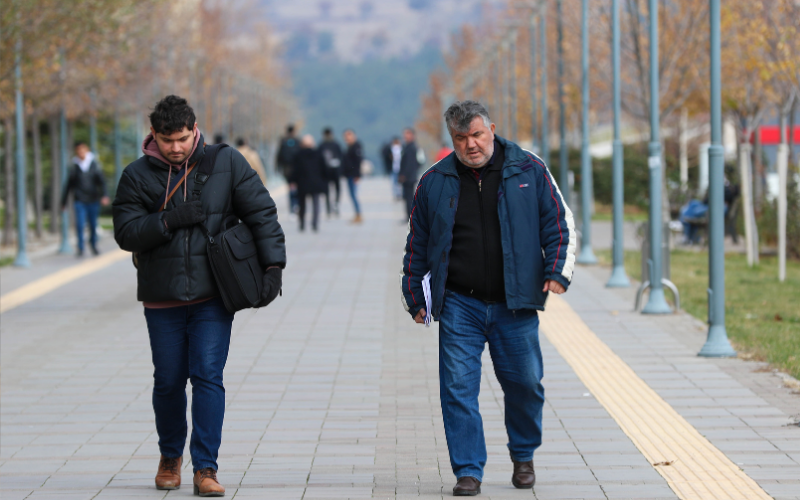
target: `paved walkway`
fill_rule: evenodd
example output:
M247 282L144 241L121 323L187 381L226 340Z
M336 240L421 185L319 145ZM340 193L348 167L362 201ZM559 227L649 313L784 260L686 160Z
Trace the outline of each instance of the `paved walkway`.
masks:
M267 309L237 313L225 379L228 401L220 460L220 478L231 498L297 499L332 498L440 498L447 495L455 482L449 464L438 398L437 329L415 326L400 306L397 275L405 232L400 205L388 202L389 186L381 180L363 184L366 224L353 227L342 220L323 221L319 234L298 234L294 218L284 216L289 259L283 296ZM544 413L545 442L535 457L538 481L534 492L513 489L503 421L503 398L487 355L480 401L490 453L482 497L494 499L641 498L678 498L679 487L663 469L674 465L652 465L648 451L619 408L642 397L622 392L612 401L586 374L587 361L560 341L559 333L578 331L597 346L608 346L623 380L640 379L655 403L665 402L669 424L682 420L708 440L708 445L774 498L800 499L800 427L791 424L800 414L800 397L781 387L780 380L757 364L734 360L704 360L695 356L705 334L701 324L683 314L654 319L632 313L630 292L604 290L605 270L581 268L567 296L542 317L547 402ZM191 488L161 493L152 487L158 452L151 405L152 369L142 306L135 301L135 270L125 258L2 313L0 332L2 372L0 430L0 499L170 498L191 496ZM3 296L32 281L76 264L74 257L48 257L36 261L34 270L3 269L0 275ZM188 451L182 479L192 481ZM683 494L681 498L715 498L710 494ZM103 243L107 255L114 251L113 240ZM564 327L551 321L572 315ZM674 439L683 434L655 429Z

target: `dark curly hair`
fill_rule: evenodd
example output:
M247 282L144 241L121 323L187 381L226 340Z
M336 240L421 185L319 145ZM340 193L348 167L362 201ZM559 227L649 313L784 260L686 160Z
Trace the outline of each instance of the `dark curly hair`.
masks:
M180 131L185 127L190 130L192 130L196 121L196 117L194 111L189 105L187 100L175 95L169 95L158 102L149 116L150 123L156 133L165 134L171 134Z

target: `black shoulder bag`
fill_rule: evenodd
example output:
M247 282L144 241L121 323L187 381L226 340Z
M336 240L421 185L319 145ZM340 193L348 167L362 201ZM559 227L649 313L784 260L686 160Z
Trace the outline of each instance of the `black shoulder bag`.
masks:
M208 257L215 279L226 309L232 313L247 308L259 307L265 271L259 263L255 241L249 227L231 215L224 221L220 233L213 237L203 223L198 224L208 240L207 249ZM199 200L203 188L214 168L217 153L228 145L219 144L206 147L204 156L201 160L194 177L194 186L192 192L193 200Z

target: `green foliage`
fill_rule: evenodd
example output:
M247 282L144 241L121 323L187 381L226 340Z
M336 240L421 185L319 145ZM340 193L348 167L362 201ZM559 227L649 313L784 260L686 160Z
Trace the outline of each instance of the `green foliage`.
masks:
M787 255L791 258L800 259L800 192L798 192L798 184L794 175L790 175L787 185ZM757 219L760 242L771 246L777 245L778 235L777 199L763 204L761 212Z
M413 125L420 109L420 95L427 87L429 73L442 62L440 51L426 48L411 59L396 59L384 60L370 59L356 65L331 61L315 60L297 63L293 68L292 79L296 93L306 114L305 131L319 137L322 127L332 126L341 141L341 132L346 128L353 128L363 143L365 155L374 161L379 160L379 147L394 135L400 135L404 127ZM380 171L382 166L376 165Z
M625 205L633 205L645 211L649 206L649 175L647 145L631 145L624 148L624 157L623 172ZM592 161L593 173L593 191L596 202L606 205L612 205L612 158L597 159L593 157ZM568 155L569 169L575 174L575 192L579 194L581 187L581 155L580 150L570 149ZM556 180L560 179L560 171L559 150L554 150L551 155L551 171Z

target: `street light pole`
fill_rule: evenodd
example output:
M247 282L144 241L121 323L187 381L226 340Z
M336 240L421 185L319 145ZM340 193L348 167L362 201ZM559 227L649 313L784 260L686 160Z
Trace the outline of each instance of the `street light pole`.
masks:
M532 105L531 116L531 132L532 148L533 152L540 152L537 146L538 133L537 128L538 117L537 102L538 98L536 80L537 82L537 56L538 54L536 36L536 9L534 8L531 15L530 24L530 52L531 56L530 67L531 91L531 101Z
M592 179L592 162L589 150L589 59L588 8L588 0L582 0L582 20L581 24L582 38L582 129L581 154L581 217L582 221L581 238L581 250L576 262L580 264L591 265L597 263L597 259L593 252L591 245L591 208L593 184Z
M542 158L547 166L549 165L550 153L548 130L548 124L549 120L548 113L548 102L547 61L546 21L546 2L541 3L540 20L540 41L541 83L541 112L542 116L541 149Z
M119 185L119 184L123 169L122 164L122 154L121 127L119 115L119 111L115 109L114 118L114 154L115 176L115 191Z
M560 182L562 195L566 205L570 205L571 190L569 184L568 149L566 138L565 102L564 89L564 60L563 27L562 0L558 0L557 5L558 33L558 88L559 110L559 124L560 158L559 162L560 168Z
M90 92L91 111L90 116L90 146L91 150L96 157L99 157L98 146L97 123L97 102L96 91L93 87Z
M67 125L65 105L65 99L62 94L62 99L59 118L60 146L61 159L60 166L61 193L64 192L68 182L68 164ZM61 223L61 241L59 249L59 254L69 254L73 252L69 241L69 214L66 206L62 208ZM60 77L62 88L65 85L66 73L64 52L61 48L60 55L61 66L60 69L61 74ZM60 200L52 200L53 203L60 203Z
M22 43L18 38L15 50L15 90L16 122L16 190L17 212L17 241L18 245L17 254L13 266L28 268L31 264L26 252L27 236L27 220L26 205L27 201L26 178L26 162L24 112L24 101L22 91L21 57ZM10 186L5 187L10 190Z
M659 128L660 122L660 103L658 63L659 59L658 44L658 0L649 0L649 6L650 30L649 34L650 52L650 110L651 140L649 144L649 156L648 161L650 180L650 205L649 224L650 236L649 286L650 290L648 302L642 310L643 314L667 314L673 312L666 302L662 280L662 238L663 232L662 209L661 149Z
M612 57L613 79L613 118L614 126L612 178L613 182L613 253L612 258L613 264L611 277L605 286L625 288L630 286L630 282L626 274L624 266L624 243L623 220L624 213L623 146L620 137L621 92L620 87L620 33L619 0L612 0Z
M720 13L720 0L710 0L710 64L711 144L709 151L709 285L708 295L709 327L706 343L697 355L705 357L736 357L736 352L728 340L725 323L724 228L724 150L722 145L721 96Z
M517 104L516 55L517 42L516 44L517 33L516 29L513 29L509 46L509 69L510 95L511 103L509 113L511 125L510 132L510 138L514 143L518 142Z

